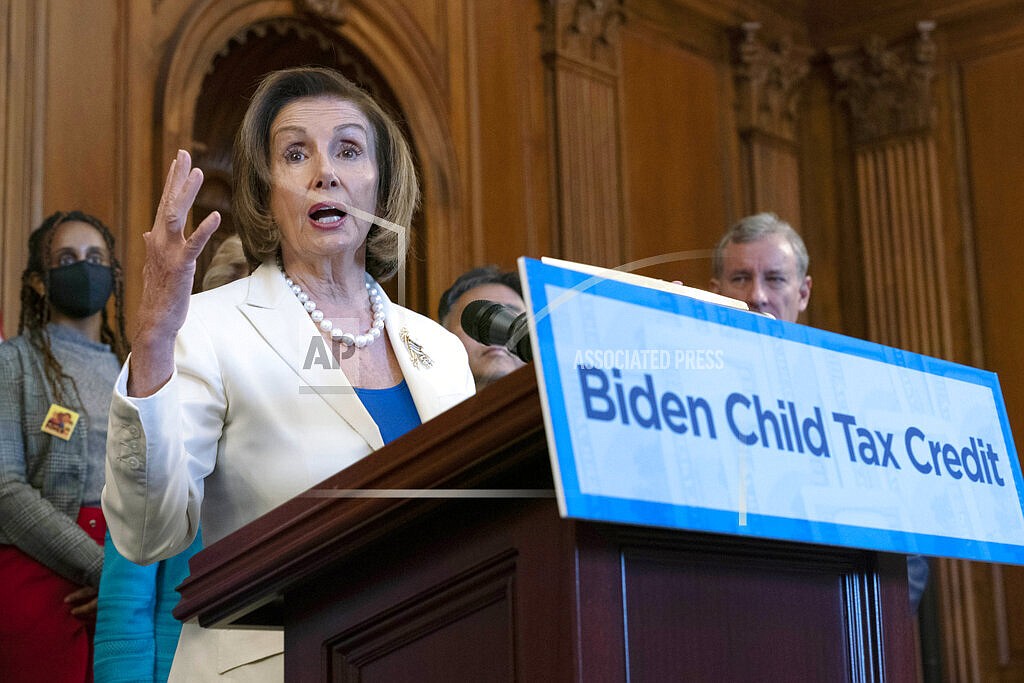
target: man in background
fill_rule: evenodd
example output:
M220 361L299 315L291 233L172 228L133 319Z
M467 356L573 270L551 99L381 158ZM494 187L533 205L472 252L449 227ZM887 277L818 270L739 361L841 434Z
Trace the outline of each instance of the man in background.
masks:
M799 234L787 223L772 213L761 213L741 219L723 235L714 250L712 258L713 274L711 281L712 291L747 303L751 310L770 314L781 321L795 322L808 305L813 280L807 273L809 262L808 252Z
M441 297L438 307L438 320L447 329L458 337L466 348L477 391L498 379L523 366L524 362L500 345L486 346L469 337L462 328L461 321L462 312L469 303L476 300L486 300L506 305L518 312L526 311L518 275L514 272L502 272L494 265L473 269L461 275Z

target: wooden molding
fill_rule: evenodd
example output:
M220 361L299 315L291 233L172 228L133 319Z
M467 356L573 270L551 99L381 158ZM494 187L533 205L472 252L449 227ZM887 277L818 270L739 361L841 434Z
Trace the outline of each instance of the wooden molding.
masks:
M618 28L625 22L625 13L623 9L623 0L554 0L549 3L549 35L552 41L551 50L576 61L588 62L615 72L618 66Z
M295 0L296 10L301 13L308 14L315 18L336 26L344 24L348 19L350 8L349 0Z
M746 21L740 28L742 36L736 41L733 62L733 80L735 85L737 126L740 139L741 166L744 189L744 213L750 214L762 211L775 211L799 230L800 224L800 180L797 139L798 135L798 115L802 86L810 69L811 49L796 45L788 35L770 45L758 36L762 24Z
M796 129L801 86L810 69L811 49L794 45L791 38L785 37L773 44L766 43L758 35L761 25L756 22L746 22L741 26L742 38L736 43L733 70L736 93L737 124L741 133L757 130L791 142L796 142Z
M557 0L548 4L544 27L547 49L546 60L552 72L550 105L553 109L555 155L557 159L557 193L559 208L560 257L602 266L615 266L623 262L622 169L619 148L618 76L620 63L616 28L625 19L620 0Z
M930 355L949 358L952 352L952 334L949 312L941 207L939 200L937 157L934 141L929 135L857 151L855 156L866 283L869 337L873 340Z
M878 35L869 36L860 49L839 48L828 50L833 62L833 72L839 83L838 99L848 106L851 117L853 138L856 143L877 142L889 137L931 130L935 123L935 107L931 93L936 47L931 35L935 22L922 21L917 24L918 37L912 45L901 45L890 49Z

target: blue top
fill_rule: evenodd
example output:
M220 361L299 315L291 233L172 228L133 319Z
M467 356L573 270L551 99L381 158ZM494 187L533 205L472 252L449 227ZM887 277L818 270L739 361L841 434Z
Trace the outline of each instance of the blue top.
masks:
M403 379L397 386L383 389L374 389L354 388L364 406L379 428L384 443L386 444L421 424L420 418L405 380Z
M94 675L96 683L148 682L163 683L167 680L182 625L171 613L179 598L175 589L189 574L188 562L192 555L202 549L201 533L186 551L160 562L145 566L132 563L118 553L108 531L104 547L104 562L99 589L94 658Z

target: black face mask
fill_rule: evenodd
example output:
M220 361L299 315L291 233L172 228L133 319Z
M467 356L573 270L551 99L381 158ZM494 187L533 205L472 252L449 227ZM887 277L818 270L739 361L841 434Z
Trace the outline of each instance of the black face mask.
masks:
M100 311L105 305L111 294L113 287L113 277L111 267L83 261L55 268L49 270L49 301L57 310L71 318L79 319L86 318Z

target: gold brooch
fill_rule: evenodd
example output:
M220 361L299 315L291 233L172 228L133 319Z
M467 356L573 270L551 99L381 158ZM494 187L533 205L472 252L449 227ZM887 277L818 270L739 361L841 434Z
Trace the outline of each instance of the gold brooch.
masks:
M433 367L433 361L423 350L422 346L410 337L407 328L403 327L399 334L409 353L411 361L414 367L418 369L421 365L426 369Z

